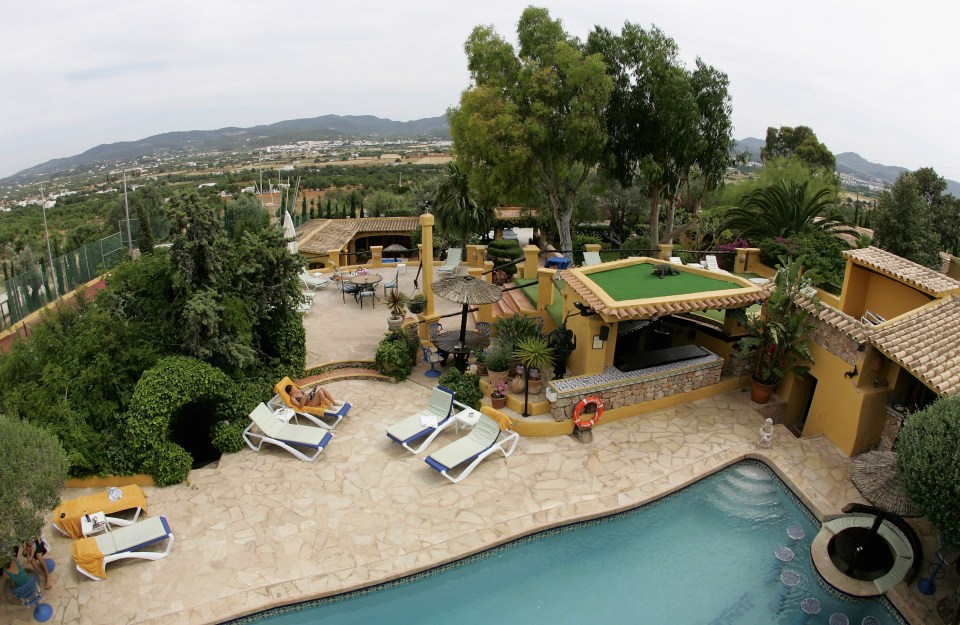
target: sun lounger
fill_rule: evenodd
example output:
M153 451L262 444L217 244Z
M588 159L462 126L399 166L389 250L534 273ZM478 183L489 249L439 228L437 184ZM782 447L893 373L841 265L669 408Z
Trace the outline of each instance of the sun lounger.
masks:
M263 443L270 443L286 450L301 460L312 462L317 458L332 438L332 433L324 429L305 425L291 424L282 420L266 404L260 403L250 415L251 422L243 432L242 436L247 445L255 451L259 451ZM310 456L296 448L305 448L314 452Z
M462 248L450 248L447 252L447 256L445 262L441 266L437 268L437 273L438 277L448 277L452 276L455 269L459 266L462 255Z
M134 524L138 519L141 512L146 512L146 496L139 486L132 484L116 488L112 488L102 493L75 498L61 503L54 511L52 517L52 524L60 533L75 539L82 537L81 520L84 515L102 511L106 516L107 523L111 526L124 526ZM122 512L132 513L132 519L121 518L115 515Z
M295 406L290 396L285 390L288 385L292 385L297 390L302 390L288 377L284 377L275 386L274 390L276 394L266 405L273 410L283 407L289 408L318 426L330 430L334 429L348 413L352 407L351 403L346 402L328 409L319 406L315 407L311 406L299 407Z
M408 417L389 427L386 432L388 437L401 445L413 454L417 454L424 450L436 437L441 431L445 429L453 422L452 411L455 395L454 391L438 385L432 392L430 403L426 409Z
M506 457L510 456L516 448L519 440L519 434L509 429L511 422L507 415L488 406L483 406L476 423L469 434L445 446L425 458L425 462L453 483L457 483L467 477L486 457L498 451ZM455 478L452 473L460 467L463 467ZM504 435L501 439L501 429Z
M105 565L123 559L131 558L151 560L158 560L169 555L173 547L174 537L165 517L160 516L141 521L137 523L100 534L94 537L84 538L73 542L73 558L80 573L99 582L106 578ZM143 548L167 540L166 548L161 551L153 550L145 550Z
M676 264L683 265L683 262L681 258L677 256L671 256L669 259L670 263Z
M317 289L324 288L328 285L331 280L323 275L311 274L305 269L303 269L299 277L304 288L314 293Z
M602 264L602 260L600 256L599 252L583 252L583 266L590 266Z

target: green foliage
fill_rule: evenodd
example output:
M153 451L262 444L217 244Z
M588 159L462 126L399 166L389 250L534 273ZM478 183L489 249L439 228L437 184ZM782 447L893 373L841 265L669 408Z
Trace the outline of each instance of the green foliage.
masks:
M485 359L488 370L498 372L507 371L510 367L512 356L511 346L499 341L494 341L492 345L486 350Z
M546 338L538 335L519 340L516 344L514 355L528 371L537 370L543 374L553 363L553 351Z
M749 334L740 340L741 355L748 356L756 352L756 362L753 378L764 384L777 384L789 369L797 376L804 375L813 361L808 344L808 336L817 328L808 311L798 306L795 301L812 282L813 274L806 273L802 275L803 258L799 257L780 266L774 279L775 286L764 306L763 315L747 315L743 308L729 311ZM813 297L814 304L818 306L820 302Z
M840 293L846 266L846 259L841 252L850 248L845 241L825 232L813 231L788 239L778 238L761 240L759 244L761 251L761 261L770 266L775 266L778 260L784 258L793 260L799 257L804 257L805 271L818 278L813 284L835 294Z
M494 219L493 202L489 199L483 199L471 188L467 172L452 161L445 166L445 175L437 187L433 198L434 212L438 229L450 236L459 239L464 257L466 257L466 246L471 235L485 235L489 230Z
M497 342L505 347L509 351L513 351L523 339L539 336L542 326L542 319L535 317L530 317L520 314L508 316L500 316L494 322L493 326Z
M241 450L245 445L242 434L248 422L247 420L234 420L232 421L224 419L216 423L211 431L211 441L214 447L222 453L235 453Z
M168 439L167 434L178 411L189 402L202 401L214 406L228 406L233 384L223 372L197 359L174 355L160 360L155 367L145 372L134 389L132 407L124 416L126 443L131 455L131 461L153 477L158 486L163 486L184 481L191 467L192 460L188 452ZM203 427L204 424L196 423L193 427Z
M905 488L914 504L918 506L939 531L944 544L960 548L960 395L941 398L924 409L908 416L898 436L896 446L898 468Z
M883 249L924 266L936 269L940 265L939 254L942 244L938 227L959 229L960 223L955 210L952 222L943 213L943 206L956 205L956 199L943 198L942 191L945 187L945 181L942 186L929 179L937 174L928 168L914 173L902 172L891 189L880 194L876 208L872 213L872 221L877 244ZM950 247L949 234L944 243L943 247ZM942 227L937 223L945 219L949 220Z
M832 174L836 167L836 161L834 156L826 146L818 140L813 130L805 125L796 127L786 127L776 128L768 127L765 144L761 151L761 158L765 161L772 158L781 157L795 157L813 170L820 170Z
M34 536L38 536L44 525L44 518L60 501L59 494L67 477L68 464L65 452L56 437L49 432L25 422L0 414L0 511L0 564L5 566L14 547Z
M487 256L493 263L495 267L524 256L518 241L511 239L497 239L489 243L487 250ZM517 272L516 264L511 264L501 269L510 277L514 276Z
M397 287L389 290L384 298L384 302L390 311L392 317L402 317L405 311L408 300L407 296L401 292Z
M742 198L740 206L727 210L719 230L730 230L741 237L754 240L765 238L786 237L819 230L837 234L856 234L855 230L844 225L836 207L837 196L827 188L814 189L809 180L801 183L780 181L770 186L754 190Z
M235 197L233 201L224 207L224 228L229 239L233 241L241 241L245 232L257 232L269 227L269 215L257 197L249 193L244 193Z
M573 239L573 258L574 264L579 266L583 264L583 252L588 244L601 244L603 240L596 236L577 234Z
M578 40L565 32L560 21L551 19L546 9L529 7L523 11L517 26L518 47L514 47L489 27L476 26L465 45L472 86L462 92L459 106L448 112L458 165L467 171L475 189L489 189L501 198L522 197L527 200L536 195L548 206L556 226L562 249L568 249L571 242L570 226L577 192L585 182L591 169L601 161L606 140L603 118L612 84L611 79L605 75L603 59L597 54L586 54Z
M406 337L403 333L389 333L379 342L375 355L374 363L377 370L385 375L389 376L398 381L406 379L412 369L411 356Z
M455 392L456 400L463 404L475 409L479 409L483 395L479 383L480 379L478 375L467 373L462 373L454 367L452 367L438 379L438 385L446 387Z
M647 251L648 253L652 252L649 236L645 234L636 234L630 236L623 244L623 249Z

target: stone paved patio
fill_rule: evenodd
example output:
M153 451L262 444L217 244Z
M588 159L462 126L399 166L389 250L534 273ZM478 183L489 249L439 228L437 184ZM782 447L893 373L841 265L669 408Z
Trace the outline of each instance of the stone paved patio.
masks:
M107 623L190 624L212 623L286 603L342 592L436 566L540 529L636 506L747 456L766 460L819 516L835 513L848 502L863 501L849 480L850 461L824 438L798 440L778 426L772 450L756 450L754 443L761 420L746 394L739 391L599 426L588 446L567 437L524 439L511 458L490 457L465 481L455 486L385 437L384 428L425 404L430 390L414 382L341 381L329 385L335 396L350 400L356 407L335 432L333 441L314 464L303 463L279 449L247 450L224 456L217 467L192 471L188 483L166 488L147 488L150 515L166 515L177 540L170 557L156 562L130 561L110 564L106 582L82 581L70 562L70 541L48 530L58 568L46 600L57 610L51 622L98 625ZM320 340L337 326L315 306L306 322L313 363L336 359L346 340ZM914 588L900 584L890 595L914 624L937 622ZM384 309L368 311L378 326L354 326L366 335L349 342L351 350L386 328ZM4 605L0 617L4 623L32 623L28 610ZM321 295L337 298L332 308L347 316L359 317L359 307L342 301L333 289ZM100 489L73 489L62 494L68 499ZM433 444L435 449L455 435L449 431ZM928 527L920 525L927 543L932 540Z

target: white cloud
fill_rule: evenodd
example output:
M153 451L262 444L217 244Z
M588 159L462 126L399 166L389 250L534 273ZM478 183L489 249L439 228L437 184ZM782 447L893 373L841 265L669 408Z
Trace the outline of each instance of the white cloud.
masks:
M462 44L475 24L491 24L510 40L525 2L491 1L468 4L435 1L177 0L146 2L106 0L95 3L42 0L6 6L6 37L0 41L0 79L7 89L0 103L0 177L52 158L72 155L102 143L136 139L166 131L253 125L326 114L369 114L401 120L435 116L456 103L468 80ZM584 38L595 23L617 30L625 20L657 25L678 42L685 59L701 58L730 75L737 137L764 136L767 126L809 124L833 152L856 151L870 160L913 167L932 165L943 175L960 179L960 161L952 144L960 128L953 109L958 93L954 64L960 45L952 32L960 10L953 3L833 2L815 0L800 5L766 1L596 2L550 1L551 15L561 18L569 31Z

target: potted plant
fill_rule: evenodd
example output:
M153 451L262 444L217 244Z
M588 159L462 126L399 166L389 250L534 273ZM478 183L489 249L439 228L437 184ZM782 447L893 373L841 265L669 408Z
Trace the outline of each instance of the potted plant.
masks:
M388 326L391 331L398 332L401 330L404 314L408 300L407 296L398 289L389 289L384 299L391 315L388 319Z
M795 303L799 298L811 299L815 306L819 306L819 299L807 294L815 276L801 272L803 258L799 257L790 262L782 259L774 280L774 288L759 315L748 315L741 309L732 312L735 318L747 331L749 335L740 340L740 351L742 356L748 357L755 353L756 361L752 377L752 398L754 402L762 404L767 402L775 387L788 370L798 377L806 373L813 361L809 351L807 339L816 326L809 312Z
M420 314L424 312L425 308L426 298L423 293L417 292L408 299L407 308L412 314Z
M486 357L486 353L484 349L478 349L473 352L476 366L477 374L481 376L487 375Z
M491 401L493 408L498 409L502 408L505 404L506 400L506 392L507 390L505 382L501 381L494 385L491 395Z
M510 365L511 355L509 348L496 341L486 352L486 365L491 382L495 384L506 380Z
M538 335L519 340L517 344L514 354L530 374L528 384L530 394L539 394L542 389L542 383L539 372L547 369L553 362L553 356L552 349L547 339ZM538 372L534 378L533 371Z
M398 381L405 379L412 369L408 344L405 333L388 333L378 346L375 355L375 368L382 373L389 376Z

